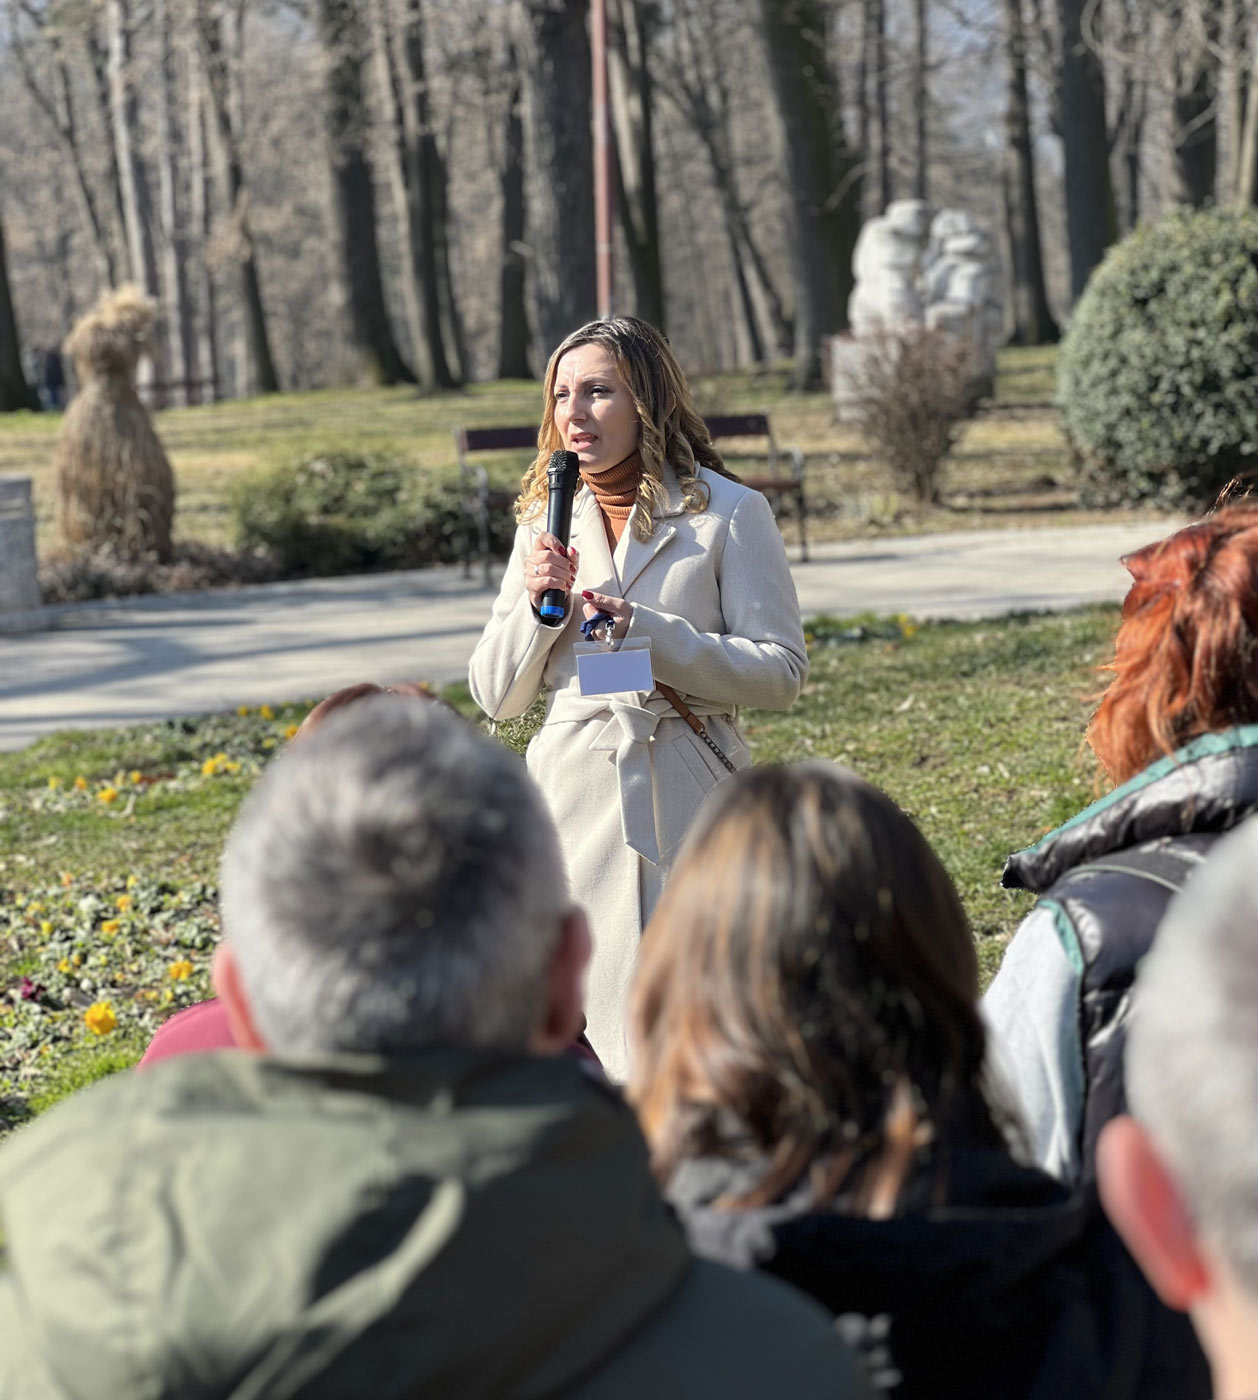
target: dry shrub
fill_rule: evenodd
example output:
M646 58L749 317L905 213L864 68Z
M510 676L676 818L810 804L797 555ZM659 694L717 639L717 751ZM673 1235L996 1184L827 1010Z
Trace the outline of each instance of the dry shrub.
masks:
M131 285L106 294L75 326L64 345L74 362L79 388L66 413L57 444L59 524L63 538L68 545L108 550L121 560L170 562L175 480L168 460L135 387L136 364L150 343L156 317L156 304Z
M858 398L855 416L869 444L886 463L898 488L913 495L920 505L936 504L939 500L943 463L955 441L959 427L972 410L975 397L975 361L970 347L959 338L933 329L918 327L897 331L883 331L862 335L860 342L864 354L856 375Z
M171 594L274 581L278 573L269 559L215 548L195 541L182 541L174 547L171 562L159 563L153 555L134 560L122 560L108 548L89 549L70 556L50 558L39 566L39 581L44 603L57 604L150 594Z

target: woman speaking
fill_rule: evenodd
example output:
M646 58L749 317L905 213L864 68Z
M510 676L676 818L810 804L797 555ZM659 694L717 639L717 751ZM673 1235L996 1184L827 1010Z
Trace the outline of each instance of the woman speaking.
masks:
M541 691L547 692L546 719L528 749L528 767L546 796L558 828L574 897L587 907L595 939L586 1000L589 1038L613 1080L626 1078L624 1007L642 928L661 891L672 857L703 797L724 775L751 762L736 720L740 705L785 710L798 695L807 665L799 608L780 533L765 497L734 480L716 452L666 338L648 323L626 317L593 322L570 335L553 354L546 370L537 458L523 479L515 544L493 612L470 663L471 693L493 721L522 715ZM576 453L581 471L568 548L544 530L548 460L557 448ZM601 646L636 662L632 689L605 689L578 668L583 621ZM543 593L555 588L569 595L560 626L546 626L539 613Z

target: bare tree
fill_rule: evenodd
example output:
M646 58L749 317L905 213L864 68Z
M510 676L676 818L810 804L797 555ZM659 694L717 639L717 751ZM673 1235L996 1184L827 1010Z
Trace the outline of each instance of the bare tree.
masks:
M666 64L666 91L704 147L709 162L723 218L738 306L743 318L752 360L764 360L766 341L782 352L790 347L794 331L764 253L752 229L750 215L738 185L737 162L732 140L733 104L731 100L728 11L716 0L678 0L673 9L673 50ZM756 296L757 291L766 308L768 323L763 329L758 325Z
M1007 73L1006 135L1004 189L1012 279L1014 324L1013 341L1032 345L1057 341L1059 332L1049 308L1042 263L1027 80L1027 43L1021 0L1004 0Z
M132 24L128 0L106 0L105 8L108 36L108 67L111 125L117 167L130 276L148 295L157 297L160 293L153 229L152 204L147 173L138 146L138 102L132 68Z
M1117 61L1121 69L1119 97L1110 144L1120 172L1118 188L1121 197L1118 201L1124 234L1134 229L1141 215L1142 177L1141 154L1148 106L1149 64L1144 50L1146 45L1141 23L1141 0L1119 0L1121 16L1118 26Z
M174 73L175 45L168 0L154 0L154 19L160 45L160 60L157 85L159 116L159 197L162 237L162 279L166 304L171 320L168 339L170 379L181 387L181 395L186 402L195 356L191 307L186 276L187 246L179 202L179 171L182 155L175 119Z
M438 233L437 222L445 203L438 186L442 175L430 111L424 46L423 17L420 0L402 0L399 14L388 0L373 0L373 37L379 80L391 136L388 144L388 172L401 227L403 246L403 289L414 348L416 377L422 387L454 387L458 381L450 367L443 330L441 281L449 275L447 266L439 266L438 250L444 240L444 230Z
M8 11L10 50L14 56L24 86L51 127L74 175L74 185L91 238L101 288L115 286L119 280L116 256L107 213L101 211L98 194L88 174L76 101L76 85L71 77L65 31L58 25L47 26L47 12L14 0L9 0ZM47 52L47 83L40 81L31 49L36 45Z
M10 292L3 225L0 221L0 412L38 408L38 401L32 388L27 383L23 372L19 332Z
M1065 196L1073 298L1079 298L1094 268L1117 235L1115 201L1110 177L1104 68L1095 47L1086 42L1082 27L1086 9L1091 24L1099 21L1100 0L1057 0L1060 41L1059 83L1061 97L1059 115L1065 162Z
M189 377L208 380L209 396L202 383L199 401L216 397L219 391L220 377L217 337L217 296L208 256L211 233L211 173L207 150L206 115L201 63L194 33L187 55L187 105L189 213L188 268L191 274L190 298L194 307L193 323L194 331L193 351L189 358Z
M240 149L245 115L240 68L243 45L243 0L198 0L198 30L224 202L227 212L226 244L239 272L239 289L252 391L259 394L279 392L279 382L271 352L257 260L249 222L249 201Z
M1172 0L1166 9L1165 22L1175 39L1170 51L1175 70L1175 91L1173 110L1172 197L1179 202L1200 207L1214 198L1218 164L1218 137L1219 39L1222 16L1221 0Z
M927 0L913 0L914 30L914 52L912 82L912 105L914 121L913 176L913 196L920 200L928 200L928 143L927 136L929 96L928 89L929 34Z
M1254 44L1250 59L1251 66L1246 88L1235 174L1235 200L1241 207L1251 207L1258 203L1258 44Z
M499 378L526 378L530 376L529 346L530 336L526 298L524 250L526 231L524 164L524 138L521 108L521 84L513 45L508 44L506 59L508 87L501 166L502 220L499 341L497 372Z
M826 38L827 11L820 0L759 0L774 89L782 124L793 211L793 259L796 286L794 383L799 389L821 383L821 338L847 327L847 301L852 287L851 260L860 220L856 183L860 166L846 142L837 74L830 63Z
M593 156L591 123L591 56L586 24L588 0L514 0L512 33L522 77L525 121L525 195L529 232L531 283L539 361L544 362L564 335L597 315L597 297L594 253Z
M415 381L415 375L403 361L395 343L385 300L376 232L376 211L372 169L368 148L368 115L363 76L369 48L357 0L314 0L313 13L323 57L323 122L330 173L328 208L331 249L330 289L341 336L339 378L389 384Z
M610 82L612 115L616 141L617 202L633 275L636 313L657 326L664 326L664 294L656 186L654 126L653 57L654 36L659 21L657 0L615 0L611 7Z

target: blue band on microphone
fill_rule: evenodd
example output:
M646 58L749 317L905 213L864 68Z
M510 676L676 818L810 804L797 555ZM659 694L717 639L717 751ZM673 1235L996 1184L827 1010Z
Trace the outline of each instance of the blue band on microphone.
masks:
M539 616L544 619L553 619L562 620L566 613L566 607L543 603L539 608Z

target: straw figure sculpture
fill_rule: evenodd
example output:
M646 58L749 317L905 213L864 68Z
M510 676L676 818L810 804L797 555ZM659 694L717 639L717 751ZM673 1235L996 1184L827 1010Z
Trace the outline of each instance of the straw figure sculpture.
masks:
M175 488L171 466L136 389L136 363L150 345L156 319L156 304L135 286L125 286L103 295L96 306L78 321L64 344L74 363L79 388L66 413L57 444L59 520L62 537L71 546L105 549L121 560L137 562L146 557L169 563Z

